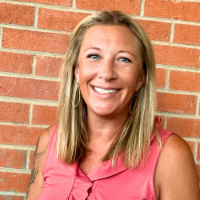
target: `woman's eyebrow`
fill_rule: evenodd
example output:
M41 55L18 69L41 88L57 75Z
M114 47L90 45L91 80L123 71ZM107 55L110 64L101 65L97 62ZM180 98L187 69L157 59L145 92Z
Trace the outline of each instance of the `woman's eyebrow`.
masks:
M132 53L132 52L124 50L120 50L120 51L117 52L120 53L128 53L132 55L132 56L136 58L135 54Z
M91 49L98 50L100 51L101 49L97 47L87 47L89 48L85 49L85 51L86 51Z

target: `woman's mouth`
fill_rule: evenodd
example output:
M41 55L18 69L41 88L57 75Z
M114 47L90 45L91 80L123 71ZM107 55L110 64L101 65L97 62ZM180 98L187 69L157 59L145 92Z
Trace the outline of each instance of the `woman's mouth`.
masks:
M114 93L118 91L118 89L104 89L97 87L93 87L95 91L101 94L105 94Z

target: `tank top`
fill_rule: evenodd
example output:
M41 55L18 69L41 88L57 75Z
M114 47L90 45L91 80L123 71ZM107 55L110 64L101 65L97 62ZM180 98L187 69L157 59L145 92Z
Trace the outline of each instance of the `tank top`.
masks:
M133 169L129 169L123 165L123 158L121 155L117 157L115 167L113 168L110 160L106 161L101 164L93 171L89 174L85 175L78 166L78 163L67 165L55 157L56 128L55 126L51 136L43 172L44 176L44 182L42 190L37 200L107 200L156 200L156 196L154 188L154 173L161 149L157 144L155 134L152 135L151 140L150 152L145 164L141 165ZM162 145L172 133L162 129L161 133Z

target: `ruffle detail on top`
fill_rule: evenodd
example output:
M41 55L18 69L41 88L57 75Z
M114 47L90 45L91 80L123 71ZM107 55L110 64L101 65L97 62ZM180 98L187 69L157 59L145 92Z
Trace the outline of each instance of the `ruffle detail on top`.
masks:
M92 182L89 182L89 180L79 179L81 178L75 177L73 186L72 187L71 193L70 194L68 200L83 200L87 199L87 198L89 195L89 190L92 186Z

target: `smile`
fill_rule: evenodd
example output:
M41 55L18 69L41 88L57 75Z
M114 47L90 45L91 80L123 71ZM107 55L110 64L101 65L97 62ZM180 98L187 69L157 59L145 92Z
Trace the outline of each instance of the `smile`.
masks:
M94 90L99 93L102 94L114 93L118 91L117 89L113 90L115 89L107 90L109 89L104 89L96 87L94 87Z

